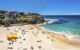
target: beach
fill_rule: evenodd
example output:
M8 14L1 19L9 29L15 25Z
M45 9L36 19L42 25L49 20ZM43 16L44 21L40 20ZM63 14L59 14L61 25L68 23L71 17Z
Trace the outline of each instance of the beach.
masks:
M68 39L65 35L59 34L55 32L51 32L41 28L39 25L21 25L23 26L15 25L17 26L5 27L0 27L0 49L3 50L80 50L80 41L75 39L71 39L73 40ZM10 34L8 33L12 33L17 35L17 39L13 41L13 43L7 39L7 34Z

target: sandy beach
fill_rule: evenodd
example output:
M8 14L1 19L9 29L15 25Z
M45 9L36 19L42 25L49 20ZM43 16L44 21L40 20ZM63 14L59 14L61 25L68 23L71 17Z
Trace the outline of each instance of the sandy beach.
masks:
M70 40L66 37L63 35L58 34L54 32L50 32L41 28L41 27L34 25L23 25L21 26L13 26L6 28L8 27L0 27L0 50L80 50L80 42L74 39L75 40ZM18 38L12 43L10 42L12 41L7 40L7 34L8 34L11 33L16 34Z

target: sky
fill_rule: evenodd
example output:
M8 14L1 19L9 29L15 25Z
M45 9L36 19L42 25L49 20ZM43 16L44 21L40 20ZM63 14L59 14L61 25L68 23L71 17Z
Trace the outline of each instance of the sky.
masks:
M72 15L76 14L80 14L80 0L0 0L0 9L3 10L7 10L12 11L10 10L14 11L18 11L29 12L34 12L39 13L43 15L70 15L74 14Z

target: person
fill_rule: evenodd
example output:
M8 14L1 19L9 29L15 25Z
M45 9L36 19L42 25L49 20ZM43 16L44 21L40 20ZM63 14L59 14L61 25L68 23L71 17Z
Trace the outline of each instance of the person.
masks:
M23 28L22 30L22 34L24 37L25 32Z

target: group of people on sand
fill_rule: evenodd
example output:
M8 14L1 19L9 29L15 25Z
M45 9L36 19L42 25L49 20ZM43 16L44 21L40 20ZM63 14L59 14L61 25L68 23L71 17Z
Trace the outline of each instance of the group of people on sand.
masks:
M19 27L18 29L17 28L13 31L17 33L13 33L12 32L7 34L7 39L9 41L9 46L8 49L14 49L13 47L10 47L10 45L13 45L15 42L17 42L17 39L22 39L22 37L24 37L25 34L27 33L27 30L26 27L23 26ZM34 32L34 31L32 31L33 34L36 38L38 34L38 31ZM20 36L18 37L18 35L17 34L19 30L21 30L22 37L21 37ZM33 46L30 47L31 50L33 50L34 48ZM38 46L39 49L42 48L42 46ZM30 30L33 30L35 27L34 28L29 28ZM23 48L23 50L27 50L27 48ZM10 28L7 28L7 30L11 30ZM26 40L26 38L23 39L24 42ZM35 42L42 42L41 40ZM19 42L21 45L23 42ZM18 49L22 48L22 47L20 47ZM17 29L17 30L16 29Z

